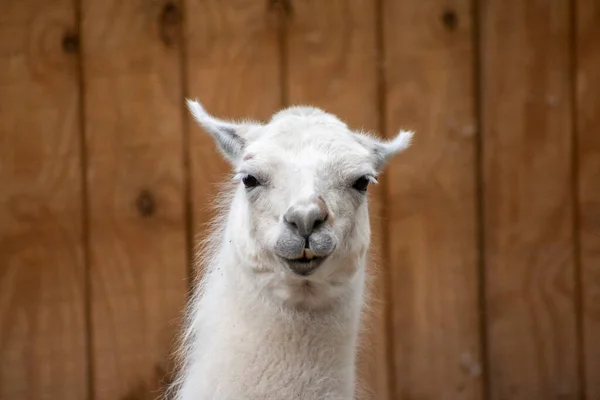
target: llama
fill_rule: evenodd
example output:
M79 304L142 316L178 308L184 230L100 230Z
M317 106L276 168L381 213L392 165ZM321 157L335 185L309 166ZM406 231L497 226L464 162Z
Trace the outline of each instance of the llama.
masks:
M354 132L335 116L315 107L297 106L280 110L267 123L226 121L210 116L198 102L188 100L187 105L198 124L213 137L218 148L234 169L234 176L218 202L221 210L203 247L200 261L204 274L190 303L181 353L182 367L173 389L176 400L307 399L349 400L355 397L355 360L366 273L365 268L370 232L366 191L391 157L409 146L413 132L400 131L394 140L384 141L360 132Z

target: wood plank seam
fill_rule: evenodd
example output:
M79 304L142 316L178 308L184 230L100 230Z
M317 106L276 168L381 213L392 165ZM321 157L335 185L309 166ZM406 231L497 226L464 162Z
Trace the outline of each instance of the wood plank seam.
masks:
M389 396L394 396L397 390L395 377L397 373L395 364L392 355L396 352L393 331L393 298L391 294L392 288L392 281L390 259L391 241L387 226L389 219L389 199L390 183L386 173L380 178L381 190L381 199L380 216L384 222L384 228L381 233L381 242L382 250L381 261L382 267L380 272L383 276L384 319L385 327L384 332L387 351L386 357L388 390ZM378 98L378 127L381 134L386 135L388 131L386 122L387 98L386 83L384 70L385 66L385 39L384 27L385 19L383 15L383 0L376 0L375 13L375 20L377 55L376 69Z
M579 223L581 212L580 208L579 185L579 152L578 129L577 86L578 54L577 39L577 0L571 0L569 9L570 39L570 49L569 56L570 60L569 71L571 82L569 103L571 108L571 163L572 173L571 177L572 215L573 240L574 252L573 258L574 266L574 300L577 342L577 367L581 392L581 400L586 400L587 393L584 346L585 342L584 313L584 291L581 256L580 223Z
M477 218L477 240L478 258L477 262L478 274L478 294L480 349L480 355L482 366L482 400L490 400L488 345L488 330L486 314L486 287L485 236L486 228L485 224L484 179L483 134L483 127L482 122L483 118L482 99L484 98L482 76L481 22L483 17L481 13L481 0L472 0L472 9L471 16L473 27L472 35L473 51L473 97L476 129L475 146L476 157L474 170L476 187L474 193L476 197L475 201Z
M85 304L86 353L87 363L87 391L86 396L88 400L94 400L93 357L93 335L91 306L92 308L91 289L90 237L89 206L89 191L87 175L88 164L86 140L85 95L84 64L84 60L83 53L81 49L82 21L82 0L72 0L74 4L77 41L78 45L77 58L77 74L79 94L79 136L80 170L82 205L81 207L83 252L84 268Z

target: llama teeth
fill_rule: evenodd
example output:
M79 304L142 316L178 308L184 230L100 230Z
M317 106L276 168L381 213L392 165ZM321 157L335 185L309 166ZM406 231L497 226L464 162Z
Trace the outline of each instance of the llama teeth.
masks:
M312 260L314 257L314 255L310 249L304 249L304 255L308 260Z

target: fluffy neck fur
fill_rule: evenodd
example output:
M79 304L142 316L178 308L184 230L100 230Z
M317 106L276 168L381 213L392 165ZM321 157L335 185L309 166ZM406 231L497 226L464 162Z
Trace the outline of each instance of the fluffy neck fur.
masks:
M213 233L210 240L214 248L205 259L205 274L192 300L184 350L184 366L176 394L178 400L193 400L213 399L217 400L262 399L284 400L295 399L314 400L318 399L345 400L355 398L355 360L359 322L363 300L365 249L358 255L334 261L347 264L352 273L352 278L328 300L315 309L304 307L302 290L320 290L314 286L305 289L294 276L282 281L283 271L274 270L280 266L259 265L240 252L240 224L235 213L235 203L229 212L225 229ZM272 278L278 274L278 288L289 295L289 303L269 294L273 289Z

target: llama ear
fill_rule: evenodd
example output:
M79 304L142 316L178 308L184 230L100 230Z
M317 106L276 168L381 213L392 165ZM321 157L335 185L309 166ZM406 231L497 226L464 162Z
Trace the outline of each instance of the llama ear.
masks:
M234 165L238 163L242 155L246 142L243 136L255 124L247 123L236 123L230 122L216 118L210 115L198 101L186 100L187 106L197 123L209 133L215 140L219 149L226 159Z
M400 130L395 138L388 141L383 141L379 139L362 134L357 134L360 141L368 148L372 151L375 161L375 167L377 171L382 170L392 156L406 149L410 146L414 132L408 131Z

